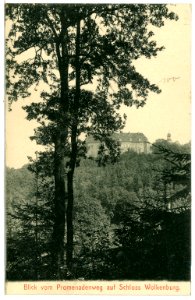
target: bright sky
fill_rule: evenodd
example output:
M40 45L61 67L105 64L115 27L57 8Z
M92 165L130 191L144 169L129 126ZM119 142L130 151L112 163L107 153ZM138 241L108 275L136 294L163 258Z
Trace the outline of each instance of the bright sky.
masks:
M157 83L162 90L162 94L150 94L145 107L137 109L133 107L131 108L124 108L121 110L127 114L127 123L124 132L143 132L151 143L160 138L166 138L167 133L170 132L172 136L172 140L182 143L187 143L191 138L191 126L190 122L191 118L191 76L190 69L191 63L190 58L191 20L191 9L189 4L177 4L170 8L179 14L179 21L167 21L164 27L157 29L155 38L158 42L159 46L164 45L166 49L155 58L148 60L141 59L137 64L137 70L147 77L153 83ZM12 105L12 112L7 113L6 118L6 164L10 167L18 168L28 162L27 156L34 156L34 152L37 150L35 142L30 141L29 136L33 135L33 130L36 125L35 121L28 122L25 118L26 114L20 107L27 104L27 100L20 100ZM30 101L34 101L32 96Z

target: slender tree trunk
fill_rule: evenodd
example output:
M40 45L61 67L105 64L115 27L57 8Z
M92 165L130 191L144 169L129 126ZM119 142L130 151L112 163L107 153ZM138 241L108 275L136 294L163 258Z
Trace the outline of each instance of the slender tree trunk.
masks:
M73 225L73 218L74 196L74 191L73 182L74 174L76 163L78 149L77 148L77 140L78 118L78 112L80 97L80 62L79 58L80 54L80 20L77 21L76 45L76 58L75 62L76 68L76 87L75 94L74 105L73 109L74 113L72 124L71 139L71 149L70 166L70 170L67 177L68 179L68 194L67 217L67 251L66 256L68 270L69 268L70 272L72 267L73 251L73 236L74 232Z
M70 166L70 170L67 175L67 179L68 183L67 182L68 194L67 215L67 246L66 257L67 267L70 272L72 267L73 251L73 235L74 231L73 226L73 218L74 198L74 187L73 183L75 167L76 166L77 150L77 126L73 126L72 130L71 141L71 146L72 150L71 151Z
M64 253L65 225L66 203L65 178L65 145L67 141L68 135L69 118L68 117L69 112L68 83L68 67L69 63L68 58L68 50L67 45L68 33L67 28L65 11L62 9L60 17L61 19L61 33L58 40L56 42L56 50L58 61L58 66L60 75L61 91L59 101L59 109L62 117L58 120L57 127L58 125L57 132L55 138L55 144L54 167L55 189L54 210L55 208L54 217L55 215L54 222L52 241L52 270L56 279L64 279L65 275Z
M71 270L72 265L73 253L73 206L74 202L73 185L73 178L74 174L73 172L69 172L67 177L68 179L68 196L67 215L67 243L66 258L67 266L68 270Z
M58 136L55 143L55 159L54 157L55 163L54 169L55 187L55 200L54 207L55 211L54 216L54 225L53 229L52 248L52 268L54 272L54 277L57 279L62 279L63 275L62 276L63 271L62 269L64 266L64 247L65 225L65 203L66 195L65 190L64 173L64 145L62 148L62 142Z

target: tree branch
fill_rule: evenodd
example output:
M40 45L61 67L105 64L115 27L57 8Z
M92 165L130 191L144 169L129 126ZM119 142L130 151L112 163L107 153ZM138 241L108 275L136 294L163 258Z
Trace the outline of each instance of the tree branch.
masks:
M48 15L46 11L46 18L50 26L50 28L51 28L54 35L57 40L58 38L58 36L52 21L51 20Z

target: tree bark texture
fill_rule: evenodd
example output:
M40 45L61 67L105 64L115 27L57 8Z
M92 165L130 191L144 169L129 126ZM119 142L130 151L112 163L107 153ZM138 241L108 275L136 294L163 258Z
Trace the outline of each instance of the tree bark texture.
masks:
M73 106L74 115L72 116L71 141L71 149L70 166L70 170L67 177L68 179L68 194L67 217L67 250L66 254L67 266L70 271L71 271L73 255L73 235L74 231L73 226L73 218L74 196L74 192L73 194L74 189L73 184L74 174L76 163L78 149L77 148L77 140L78 118L78 113L80 97L80 58L79 60L80 54L80 22L79 18L77 22L76 43L76 58L75 62L76 68L75 66L76 76L76 85L75 96Z
M65 239L65 226L66 204L65 177L65 145L67 141L68 135L68 128L69 122L68 118L69 110L68 85L68 57L67 40L68 36L65 12L62 9L61 16L61 32L56 43L56 50L58 61L58 65L60 77L61 88L59 102L59 106L61 117L58 121L57 133L55 137L55 144L54 167L55 189L54 210L55 208L54 217L54 223L52 241L52 260L54 275L56 279L63 279L65 275L64 253L65 249L64 241Z

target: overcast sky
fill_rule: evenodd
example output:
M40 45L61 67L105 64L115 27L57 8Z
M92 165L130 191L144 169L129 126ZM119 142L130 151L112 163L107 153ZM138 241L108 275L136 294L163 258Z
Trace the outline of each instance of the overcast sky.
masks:
M166 21L165 26L156 30L156 36L155 38L158 42L159 46L164 45L166 49L159 53L157 57L149 60L141 59L136 65L137 69L153 83L156 83L162 90L162 94L153 94L151 93L146 104L143 108L123 108L122 111L126 113L127 117L125 132L143 132L151 143L160 138L166 138L167 133L170 132L172 136L172 140L182 143L186 143L190 141L191 137L190 123L191 115L191 92L190 55L191 19L190 5L186 4L178 4L170 7L178 14L179 18L178 22L172 21ZM6 120L6 132L7 136L6 145L6 164L10 167L18 168L28 162L27 156L33 156L36 149L36 144L29 139L29 136L33 135L33 129L36 125L35 121L28 122L25 118L26 114L20 107L28 102L21 100L12 105L12 112L7 113Z

